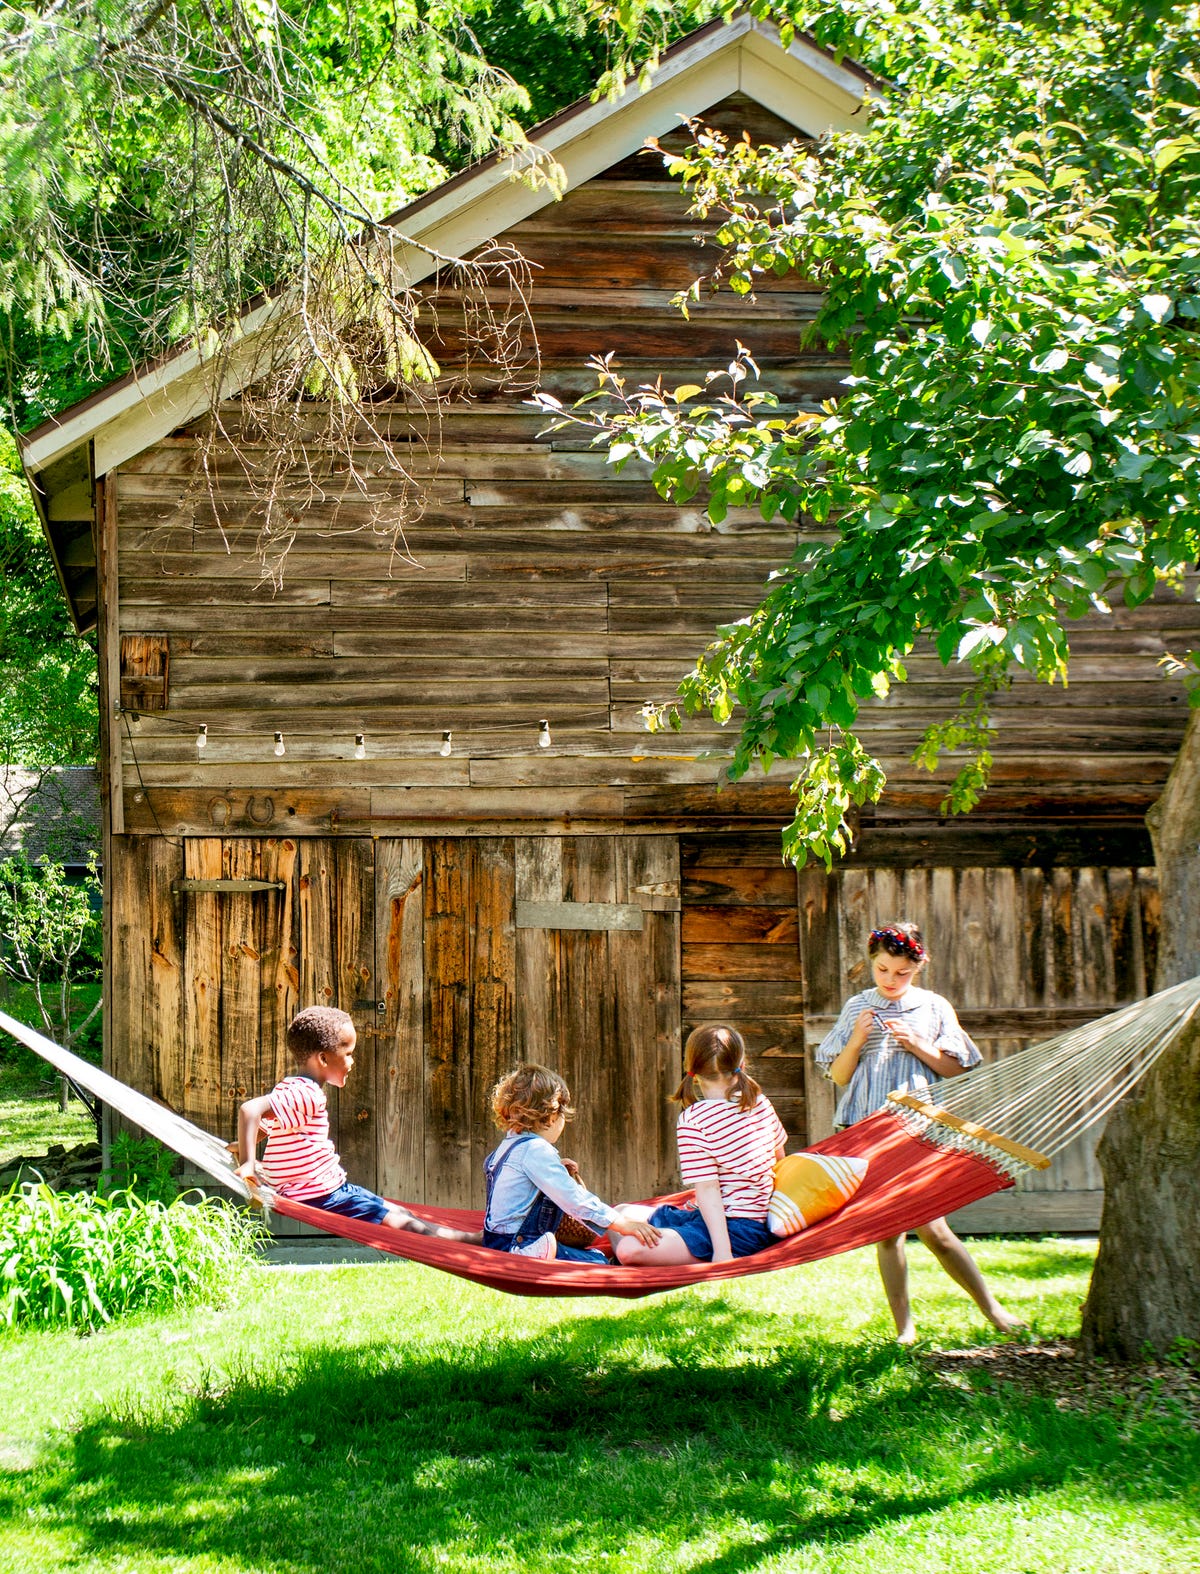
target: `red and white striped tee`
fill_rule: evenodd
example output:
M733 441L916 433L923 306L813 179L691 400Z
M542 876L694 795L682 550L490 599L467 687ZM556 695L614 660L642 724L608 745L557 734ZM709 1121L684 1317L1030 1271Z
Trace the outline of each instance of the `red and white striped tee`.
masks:
M766 1218L772 1191L777 1148L786 1141L786 1134L769 1100L761 1093L752 1108L742 1111L736 1100L702 1099L689 1106L678 1116L677 1135L681 1174L686 1187L715 1178L719 1181L726 1216L759 1219Z
M309 1077L291 1075L277 1084L270 1096L272 1114L262 1121L268 1142L263 1157L263 1169L270 1184L280 1195L296 1200L324 1196L340 1187L347 1177L329 1137L329 1120L325 1089Z

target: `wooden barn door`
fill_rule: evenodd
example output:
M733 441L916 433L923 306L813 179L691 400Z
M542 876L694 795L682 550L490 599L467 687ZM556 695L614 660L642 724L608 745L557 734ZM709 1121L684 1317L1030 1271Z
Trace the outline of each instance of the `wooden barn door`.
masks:
M821 1040L846 997L870 983L864 940L872 927L900 915L920 924L932 955L922 982L954 1003L961 1021L990 1061L1148 994L1154 971L1159 909L1153 868L949 868L897 870L847 867L830 874L818 867L800 873L800 933L806 985L806 1035L811 1047ZM1024 1178L1017 1189L966 1209L957 1222L980 1229L1041 1230L1096 1229L1099 1220L1102 1180L1095 1158L1099 1127L1065 1149L1048 1171ZM833 1109L826 1080L820 1079L829 1117ZM810 1067L810 1084L816 1089L817 1075Z
M437 838L421 843L376 842L377 953L381 1004L376 1075L386 1094L379 1111L381 1171L393 1194L453 1205L479 1205L482 1199L482 1160L500 1136L491 1119L490 1092L497 1080L522 1059L542 1062L560 1071L571 1086L579 1112L563 1142L563 1151L579 1160L587 1183L604 1196L644 1196L670 1183L674 1173L673 1121L667 1101L679 1063L678 856L675 838L630 836Z
M565 1150L578 1157L593 1188L607 1195L645 1195L671 1184L675 1169L672 1113L666 1101L679 1075L679 864L674 837L618 836L439 839L279 838L113 839L110 1067L118 1077L160 1098L213 1133L233 1137L239 1102L271 1087L288 1069L283 1032L301 1005L331 1004L351 1013L359 1036L355 1067L344 1091L330 1093L331 1133L354 1181L402 1199L469 1205L480 1202L482 1157L498 1138L488 1109L490 1089L519 1059L540 1059L564 1072L580 1107Z
M151 838L114 838L110 890L113 919L108 1059L115 1075L165 1102L214 1134L234 1137L239 1102L269 1089L289 1068L284 1042L285 1027L301 1005L331 1004L350 1012L359 1031L355 1069L344 1091L330 1090L331 1133L354 1180L372 1188L380 1183L378 1125L392 1113L390 1060L379 1053L374 848L370 839L191 838L174 845Z

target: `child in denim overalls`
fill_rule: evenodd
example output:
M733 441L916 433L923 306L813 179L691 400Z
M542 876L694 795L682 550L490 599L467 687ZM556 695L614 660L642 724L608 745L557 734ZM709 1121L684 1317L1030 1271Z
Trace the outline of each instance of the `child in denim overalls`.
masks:
M579 1183L577 1167L561 1158L555 1148L573 1111L568 1086L555 1072L539 1065L523 1065L498 1084L491 1095L494 1118L507 1135L484 1163L487 1198L483 1239L485 1246L543 1260L556 1259L611 1266L611 1259L600 1250L561 1245L554 1236L565 1212L599 1232L607 1230L614 1235L630 1235L650 1246L657 1241L660 1232L643 1221L626 1218L621 1211L608 1206Z

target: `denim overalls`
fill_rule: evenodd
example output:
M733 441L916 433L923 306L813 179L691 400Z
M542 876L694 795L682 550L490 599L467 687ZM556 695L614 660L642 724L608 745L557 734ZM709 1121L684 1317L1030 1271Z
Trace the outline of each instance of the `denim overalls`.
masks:
M517 1136L498 1159L499 1147L484 1160L486 1202L483 1241L484 1246L503 1251L512 1251L515 1247L528 1244L547 1232L554 1233L563 1217L563 1210L541 1191L514 1234L492 1231L487 1224L495 1183L506 1162L518 1146L534 1137L537 1133L527 1132ZM556 1258L560 1260L611 1266L611 1260L600 1250L578 1248L557 1244Z

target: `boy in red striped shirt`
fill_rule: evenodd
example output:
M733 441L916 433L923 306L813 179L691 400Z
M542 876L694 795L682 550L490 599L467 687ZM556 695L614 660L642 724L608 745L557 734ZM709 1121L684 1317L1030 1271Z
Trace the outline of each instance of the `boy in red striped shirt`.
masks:
M239 1111L239 1176L252 1182L260 1177L255 1155L263 1131L267 1139L261 1167L261 1177L280 1195L307 1205L387 1227L461 1242L480 1243L481 1235L430 1224L368 1190L349 1182L330 1138L326 1085L342 1088L353 1065L357 1033L349 1014L331 1007L310 1007L298 1014L287 1029L286 1044L296 1070L277 1084L270 1094L243 1102Z

